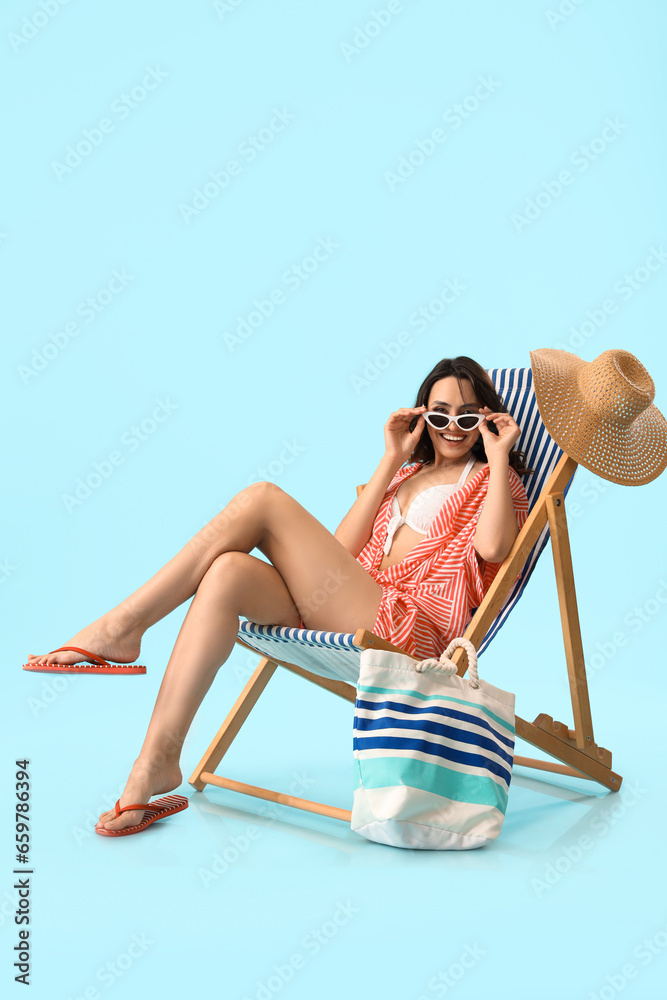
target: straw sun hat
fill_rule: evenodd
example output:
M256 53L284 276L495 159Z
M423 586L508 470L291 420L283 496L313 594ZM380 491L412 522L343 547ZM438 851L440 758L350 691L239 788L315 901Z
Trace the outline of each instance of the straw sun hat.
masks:
M625 485L640 485L653 481L667 466L667 420L653 404L655 388L652 378L635 356L625 350L615 349L605 351L590 363L567 351L554 349L541 349L530 352L534 386L539 412L548 431L559 447L582 466L612 482Z

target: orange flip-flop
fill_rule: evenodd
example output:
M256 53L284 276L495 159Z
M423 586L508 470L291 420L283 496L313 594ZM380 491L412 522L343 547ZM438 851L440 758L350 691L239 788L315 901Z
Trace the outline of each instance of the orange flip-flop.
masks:
M168 795L149 804L133 804L120 807L118 799L114 806L116 819L122 812L140 809L144 810L144 815L141 822L137 825L118 830L112 830L101 827L95 826L95 832L103 836L116 837L135 834L145 829L154 822L165 817L188 808L189 803L186 797L179 795Z
M146 666L131 664L112 664L101 657L84 649L77 647L61 647L45 655L48 656L59 651L71 650L82 653L92 662L72 664L46 663L36 662L22 665L24 670L36 672L58 672L88 674L146 674Z

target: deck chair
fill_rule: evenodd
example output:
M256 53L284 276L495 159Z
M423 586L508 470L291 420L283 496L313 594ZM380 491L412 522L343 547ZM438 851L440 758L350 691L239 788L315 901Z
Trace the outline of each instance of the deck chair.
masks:
M623 779L611 769L611 751L595 745L564 503L578 464L560 449L545 428L538 411L530 368L488 370L493 383L522 431L516 447L526 453L528 467L536 471L523 479L529 502L529 515L480 606L475 611L465 634L481 656L507 621L523 594L547 541L551 539L573 716L574 728L541 712L532 723L516 715L516 736L541 750L555 761L515 756L514 763L543 771L589 779L617 792ZM362 627L353 633L336 633L278 626L268 626L242 620L236 642L263 657L188 781L199 791L210 784L350 822L351 811L219 776L214 772L278 666L283 667L345 699L355 703L360 653L368 647L406 652ZM461 677L466 673L467 661L464 649L459 647L452 658Z

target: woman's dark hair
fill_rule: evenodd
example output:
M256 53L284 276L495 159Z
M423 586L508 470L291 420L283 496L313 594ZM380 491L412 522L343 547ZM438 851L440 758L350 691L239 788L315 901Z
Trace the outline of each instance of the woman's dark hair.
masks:
M415 406L428 405L429 395L434 384L441 379L452 376L456 377L460 389L463 394L462 380L467 380L471 385L480 406L488 406L492 412L508 412L507 408L499 395L486 371L477 362L466 356L460 356L452 359L442 359L425 378L418 392ZM435 457L434 448L426 425L410 457L409 462L433 462ZM525 464L525 453L514 450L509 453L509 462L519 476L530 474L535 470L528 469ZM472 449L472 455L478 460L487 462L481 434ZM416 416L409 424L410 431L414 430L419 416ZM494 427L490 426L491 431L497 433Z

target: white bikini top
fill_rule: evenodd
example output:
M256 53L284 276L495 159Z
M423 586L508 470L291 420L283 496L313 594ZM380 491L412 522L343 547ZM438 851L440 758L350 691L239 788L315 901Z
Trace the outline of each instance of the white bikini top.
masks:
M426 488L415 496L406 515L402 516L396 492L393 496L391 517L388 523L388 531L383 554L388 555L391 549L394 535L397 530L402 524L406 524L414 530L425 535L442 507L445 500L463 486L468 475L475 463L475 458L471 457L456 484L441 484Z

